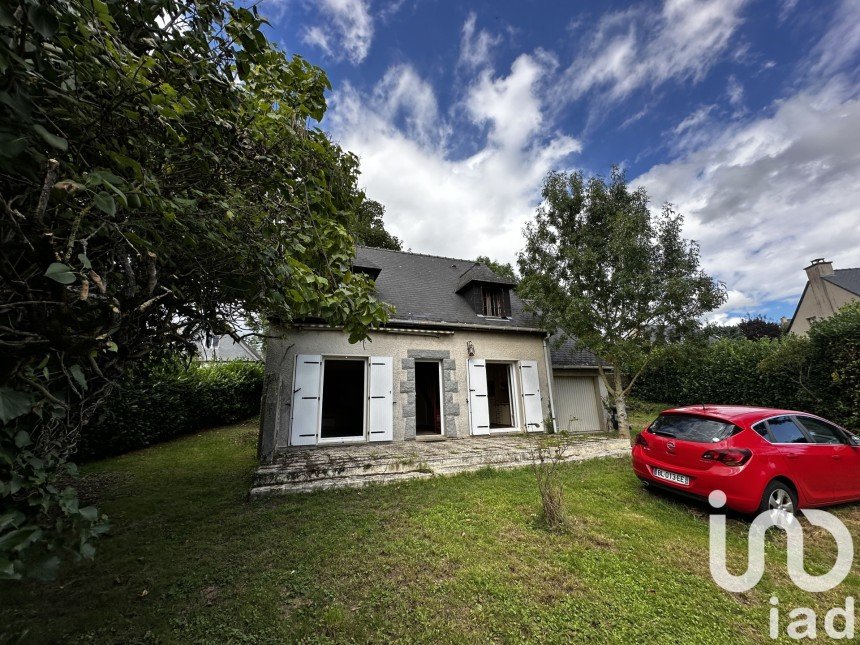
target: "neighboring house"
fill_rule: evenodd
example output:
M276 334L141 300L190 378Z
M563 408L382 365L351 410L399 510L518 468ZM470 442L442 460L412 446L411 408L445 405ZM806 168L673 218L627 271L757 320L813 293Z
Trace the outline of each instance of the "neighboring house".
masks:
M197 358L201 361L208 362L240 360L249 361L263 361L263 357L258 351L243 340L234 340L230 335L215 335L207 333L204 338L195 342Z
M547 336L513 290L515 283L472 261L359 246L353 268L375 278L377 296L397 309L388 324L372 333L370 341L351 345L343 331L318 322L297 322L287 328L274 328L267 347L266 378L261 425L260 457L269 462L279 450L291 446L453 438L500 433L544 430L544 420L554 416L551 357ZM566 428L595 431L604 428L593 356L558 350L559 368L557 383L563 383Z
M828 318L846 304L860 299L860 268L833 269L832 263L821 258L813 260L809 266L805 268L808 280L789 326L788 332L802 335L807 333L812 323L817 320Z

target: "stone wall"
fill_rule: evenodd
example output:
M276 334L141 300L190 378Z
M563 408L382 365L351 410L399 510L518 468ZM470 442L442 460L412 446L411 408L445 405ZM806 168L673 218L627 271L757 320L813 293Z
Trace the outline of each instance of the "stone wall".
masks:
M407 358L401 358L401 369L400 392L405 401L402 407L402 416L404 420L403 438L407 440L416 438L415 360L428 360L441 361L444 423L444 436L455 438L469 435L468 420L460 421L459 387L456 371L456 360L450 358L450 351L418 348L407 349Z

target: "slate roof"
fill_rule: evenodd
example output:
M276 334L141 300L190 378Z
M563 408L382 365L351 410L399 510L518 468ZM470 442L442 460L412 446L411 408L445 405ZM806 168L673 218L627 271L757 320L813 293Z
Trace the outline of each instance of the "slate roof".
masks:
M557 332L551 336L548 342L552 366L555 368L566 367L583 367L587 366L594 367L598 365L598 360L594 354L589 350L579 346L575 340L561 332ZM607 366L604 360L603 365Z
M474 282L503 285L512 287L517 284L508 278L500 276L484 264L473 263L473 266L466 270L460 277L457 290L459 292L463 290L468 284Z
M850 292L860 296L860 268L848 268L835 270L833 274L828 276L823 276L823 279L828 281Z
M480 281L511 285L511 281L493 273L490 269L471 260L460 259L357 246L355 266L377 265L381 270L376 280L377 297L397 308L391 322L395 324L409 323L418 325L435 323L481 327L505 327L517 330L537 330L540 324L534 317L526 312L523 301L511 290L511 318L488 318L478 315L464 297L457 292L464 277L479 276Z

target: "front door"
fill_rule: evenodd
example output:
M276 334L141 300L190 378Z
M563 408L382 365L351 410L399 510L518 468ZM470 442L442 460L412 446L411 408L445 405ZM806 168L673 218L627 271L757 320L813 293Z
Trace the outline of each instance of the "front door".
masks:
M443 435L441 389L440 377L441 365L439 361L416 361L415 368L416 423L416 434L420 436Z

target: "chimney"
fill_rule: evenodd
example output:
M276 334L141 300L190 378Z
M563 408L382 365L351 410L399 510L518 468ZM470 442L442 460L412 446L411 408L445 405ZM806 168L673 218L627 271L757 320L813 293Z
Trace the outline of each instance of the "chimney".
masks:
M835 313L836 309L831 301L822 277L835 274L831 261L827 261L823 258L818 258L811 261L810 265L805 268L808 278L810 290L820 312L826 317Z

